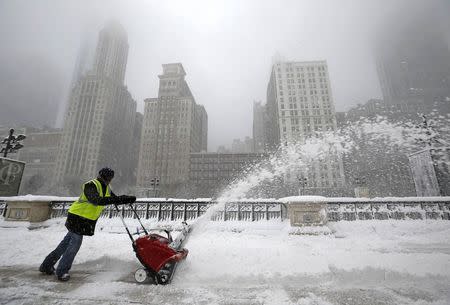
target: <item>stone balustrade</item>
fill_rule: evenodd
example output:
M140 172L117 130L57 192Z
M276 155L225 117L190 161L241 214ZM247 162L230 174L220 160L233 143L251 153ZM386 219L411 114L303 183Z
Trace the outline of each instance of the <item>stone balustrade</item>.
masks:
M242 199L227 203L213 215L212 220L235 221L283 220L289 218L292 226L316 225L322 225L329 221L346 221L375 219L380 220L393 219L397 220L416 219L438 219L450 220L450 197L402 197L380 198L329 198L317 196L297 196L278 199ZM40 222L52 218L65 216L70 205L77 198L73 197L25 196L0 197L0 212L6 220ZM192 220L202 215L210 206L215 205L216 201L209 199L188 199L143 198L138 200L134 206L139 216L145 219L155 219L159 221L167 221ZM104 210L101 217L118 217L118 212L110 206ZM133 213L129 206L122 205L119 212L124 217L134 217Z

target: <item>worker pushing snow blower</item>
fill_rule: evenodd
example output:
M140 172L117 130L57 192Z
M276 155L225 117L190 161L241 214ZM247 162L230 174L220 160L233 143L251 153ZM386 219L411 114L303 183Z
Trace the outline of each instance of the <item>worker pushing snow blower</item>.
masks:
M165 285L170 283L175 272L178 262L186 258L188 250L181 247L186 238L190 230L189 225L183 221L183 229L174 241L169 230L165 230L167 237L154 233L149 233L143 225L138 214L132 204L128 204L138 220L142 228L144 234L136 239L132 236L117 206L115 207L119 215L132 242L132 245L138 259L145 268L139 268L135 273L135 280L142 284L150 278L157 284Z

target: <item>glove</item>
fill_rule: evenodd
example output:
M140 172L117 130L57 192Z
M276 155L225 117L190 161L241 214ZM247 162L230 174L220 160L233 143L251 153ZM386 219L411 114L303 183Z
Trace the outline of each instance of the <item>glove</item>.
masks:
M133 203L136 201L136 197L135 196L121 195L119 196L118 197L118 204L122 204Z
M129 203L132 203L136 201L136 197L135 196L121 195L116 197L116 203L114 204L121 205Z
M134 203L136 200L136 196L127 196L128 200L128 203Z

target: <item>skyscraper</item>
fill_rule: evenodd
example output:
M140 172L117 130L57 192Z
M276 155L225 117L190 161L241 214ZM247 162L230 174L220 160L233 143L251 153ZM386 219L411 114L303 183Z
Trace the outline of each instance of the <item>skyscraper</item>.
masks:
M128 53L129 46L127 40L127 34L124 28L118 23L114 21L110 21L105 28L100 31L94 62L94 73L109 78L118 83L123 85L125 76Z
M264 152L266 148L265 124L266 118L266 109L264 105L260 102L253 102L253 127L252 131L253 139L253 152Z
M313 136L315 132L335 130L336 126L335 110L333 100L329 78L327 65L325 61L312 61L310 62L280 62L273 65L267 92L267 102L268 122L271 126L272 131L268 138L268 143L278 143L282 145L288 145L292 143L301 143L308 137ZM297 173L289 173L288 181L294 182L297 175L306 175L308 179L308 188L315 194L335 195L328 190L344 187L344 178L342 162L339 156L335 155L316 163L310 165L308 169L297 169Z
M377 70L384 99L387 104L404 104L405 108L418 107L422 104L429 107L436 100L443 100L450 95L450 53L448 43L445 36L435 12L428 9L424 9L385 23L385 28L380 30L375 48Z
M59 106L58 112L58 116L55 125L59 127L63 125L63 120L68 106L67 104L68 100L73 88L76 86L83 76L85 76L88 71L92 69L95 54L96 44L96 36L90 27L86 27L82 37L81 38L80 46L76 57L72 73L70 84L69 84L64 97Z
M127 35L122 26L116 22L110 22L100 31L95 57L93 69L80 79L72 90L64 122L63 134L57 160L55 182L62 182L66 179L82 180L94 177L100 167L109 166L115 169L117 174L115 181L119 184L126 184L132 177L129 159L132 154L133 129L136 116L136 103L131 96L123 82L124 78L127 59L128 47Z
M96 56L96 48L99 42L99 33L97 33L92 30L93 22L87 22L84 26L80 36L80 43L79 47L74 64L71 79L70 88L75 87L80 79L91 70L93 69Z
M182 188L189 176L189 154L193 152L200 152L207 149L207 114L203 106L197 105L193 96L185 80L186 73L181 63L163 64L163 74L159 76L160 80L158 97L146 99L145 104L143 128L139 160L137 189L142 195L147 196L152 194L153 187L150 180L159 178L162 195L175 195L180 194Z
M135 188L137 181L137 171L139 159L140 143L141 143L143 124L143 114L136 111L134 125L132 142L130 155L128 159L130 163L129 168L132 170L128 173L132 174L129 178L129 186Z

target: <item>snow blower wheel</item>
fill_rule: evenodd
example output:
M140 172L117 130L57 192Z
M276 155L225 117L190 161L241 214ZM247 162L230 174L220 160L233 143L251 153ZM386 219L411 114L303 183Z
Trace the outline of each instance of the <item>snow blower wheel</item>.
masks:
M139 283L143 283L147 280L148 276L147 272L144 268L140 268L136 270L134 275L135 281Z
M161 270L156 274L155 279L156 283L160 285L165 285L169 283L170 281L170 271L164 270L165 269Z

